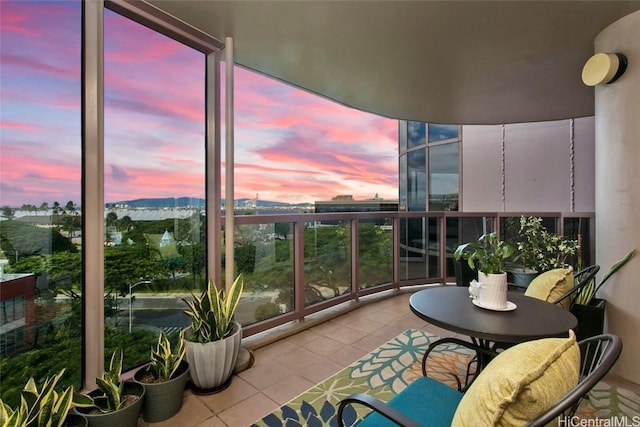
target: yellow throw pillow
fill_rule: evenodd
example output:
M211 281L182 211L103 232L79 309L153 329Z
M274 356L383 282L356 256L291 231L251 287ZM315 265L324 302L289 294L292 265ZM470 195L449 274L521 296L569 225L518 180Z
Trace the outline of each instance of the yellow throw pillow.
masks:
M546 301L551 302L555 300L573 288L574 284L573 267L559 268L550 270L539 275L533 279L525 291L525 295ZM571 298L567 298L560 302L560 305L569 310L571 303Z
M502 352L491 361L479 375L465 394L457 408L452 423L452 427L485 426L521 426L535 418L555 404L567 393L577 385L579 377L580 351L575 339L575 334L571 330L569 338L549 338L521 343Z

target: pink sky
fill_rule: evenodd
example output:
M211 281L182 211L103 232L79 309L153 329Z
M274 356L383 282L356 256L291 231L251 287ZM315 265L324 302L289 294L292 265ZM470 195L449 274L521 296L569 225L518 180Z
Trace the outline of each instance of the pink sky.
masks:
M294 202L310 202L329 199L339 194L351 194L357 199L370 198L377 194L385 199L397 199L398 121L348 108L236 66L235 72L235 197ZM165 197L204 197L204 55L108 11L105 16L105 202L140 198ZM1 0L1 23L0 206L74 201L80 204L80 1L27 2Z

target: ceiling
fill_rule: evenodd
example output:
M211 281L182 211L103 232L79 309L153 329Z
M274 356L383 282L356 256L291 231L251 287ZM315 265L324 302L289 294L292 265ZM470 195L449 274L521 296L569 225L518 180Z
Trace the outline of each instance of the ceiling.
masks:
M388 117L440 123L492 124L551 120L594 115L594 89L581 83L581 69L593 52L593 42L597 34L612 22L640 8L640 1L279 1L146 0L151 4L224 42L226 37L232 37L236 63L347 105Z

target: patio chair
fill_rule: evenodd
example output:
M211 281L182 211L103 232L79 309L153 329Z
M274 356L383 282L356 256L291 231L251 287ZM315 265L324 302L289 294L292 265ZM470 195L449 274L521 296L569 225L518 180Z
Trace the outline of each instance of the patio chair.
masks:
M595 264L585 268L574 274L574 279L575 283L574 287L556 299L551 302L555 304L559 304L569 298L570 303L568 308L571 309L577 296L583 288L589 284L594 278L600 269L600 265Z
M559 305L568 310L570 310L576 295L583 287L587 286L600 269L599 265L592 265L574 274L572 267L562 268L558 268L547 271L534 278L525 291L524 295L544 300Z
M558 417L572 417L583 398L592 388L612 367L621 353L622 343L618 336L606 334L583 340L577 346L574 333L570 332L570 338L551 338L521 343L498 354L472 382L466 391L456 390L427 376L423 359L423 377L412 382L387 403L366 394L354 394L339 402L337 414L339 426L352 425L358 417L353 405L362 405L372 410L359 422L358 427L374 426L379 427L400 425L409 427L430 426L485 425L500 423L536 427L545 425ZM445 338L434 344L452 343L463 345L476 351L485 351L465 341Z

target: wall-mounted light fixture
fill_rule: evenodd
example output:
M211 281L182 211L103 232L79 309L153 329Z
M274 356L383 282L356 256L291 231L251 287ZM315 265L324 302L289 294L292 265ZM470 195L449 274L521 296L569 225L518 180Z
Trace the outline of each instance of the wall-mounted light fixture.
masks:
M627 59L625 55L621 53L597 53L590 58L585 64L582 71L582 80L585 85L590 86L594 86L613 83L624 73L627 67Z

